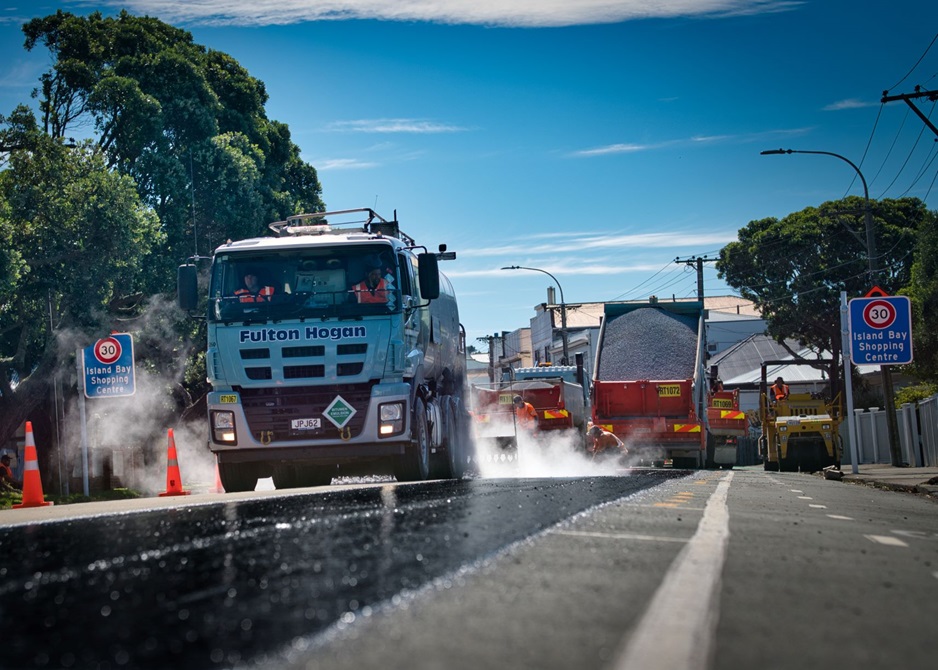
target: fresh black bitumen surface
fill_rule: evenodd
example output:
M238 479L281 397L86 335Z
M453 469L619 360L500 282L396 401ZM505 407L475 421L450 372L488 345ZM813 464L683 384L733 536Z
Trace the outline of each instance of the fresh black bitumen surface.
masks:
M698 318L676 314L657 308L649 307L636 309L616 317L606 323L597 378L601 381L637 380L647 379L668 380L688 379L693 377L697 351L697 334Z
M381 486L156 511L0 528L0 549L4 556L0 589L0 623L6 639L2 668L67 667L200 668L235 664L331 626L346 613L373 606L493 554L508 545L597 504L617 499L661 482L665 474L584 479L488 480Z

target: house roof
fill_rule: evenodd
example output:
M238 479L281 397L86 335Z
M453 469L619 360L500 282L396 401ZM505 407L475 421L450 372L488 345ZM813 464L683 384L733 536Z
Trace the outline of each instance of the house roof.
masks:
M773 360L782 360L792 358L792 350L805 358L815 358L817 354L803 347L795 340L788 339L782 344L769 336L762 334L754 334L709 359L708 367L718 366L718 373L725 386L759 383L761 376L761 366L764 361ZM790 366L790 371L779 372L776 366L766 372L773 379L779 375L790 381L803 381L820 379L820 372L809 365Z
M784 340L789 350L769 336L762 334L757 334L749 337L710 359L708 367L718 366L719 377L727 387L757 384L761 381L761 366L764 360L786 360L796 358L810 360L820 358L830 358L830 352L821 352L809 347L803 347L795 340ZM788 383L827 381L829 377L828 369L803 364L793 365L775 364L766 369L766 379L772 381L780 375ZM879 366L873 365L856 366L859 375L879 372Z
M735 296L716 296L704 298L704 306L709 312L708 319L723 320L738 318L747 319L759 319L761 315L751 301ZM605 302L591 302L587 303L565 303L568 329L598 328L605 311ZM542 303L540 307L545 309L556 306ZM560 319L558 310L556 318Z

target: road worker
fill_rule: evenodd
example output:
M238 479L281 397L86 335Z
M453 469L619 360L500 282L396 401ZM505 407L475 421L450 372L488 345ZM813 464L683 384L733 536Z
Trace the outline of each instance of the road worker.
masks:
M535 428L537 415L536 411L532 405L524 400L520 395L514 395L513 402L516 419L519 424L527 429L532 430Z
M0 458L0 489L20 489L21 487L19 483L14 480L13 473L11 466L11 456L5 452Z
M610 449L614 449L623 454L629 453L623 442L614 433L604 430L600 425L593 425L588 432L591 442L588 451L595 457Z
M780 375L775 381L772 387L770 387L770 394L776 403L780 400L787 400L789 396L789 386L785 384L783 379Z

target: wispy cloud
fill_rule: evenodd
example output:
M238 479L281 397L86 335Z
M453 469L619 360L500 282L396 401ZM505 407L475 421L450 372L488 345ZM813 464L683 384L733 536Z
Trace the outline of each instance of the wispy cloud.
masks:
M336 158L332 159L322 159L314 161L317 171L342 170L372 169L380 166L378 162L365 161L349 158Z
M337 121L327 124L326 130L331 132L386 133L431 134L461 132L468 129L454 125L425 120L403 118L405 119L365 119L341 121Z
M832 103L822 108L823 111L839 111L843 110L865 108L877 106L882 103L878 101L864 101L856 99L847 99Z
M799 136L803 135L809 132L812 128L795 128L772 130L755 133L732 135L699 135L687 138L668 140L652 143L617 143L586 149L577 150L569 153L569 157L593 157L620 154L637 153L676 147L684 147L733 143L738 144Z
M530 238L523 242L495 245L484 247L465 249L459 252L461 257L473 257L514 256L522 258L538 254L555 254L559 252L574 250L582 251L620 249L677 248L695 248L721 246L737 239L737 231L702 233L682 231L673 232L630 234L594 235L570 234L566 240L558 237L542 244L531 244Z
M630 20L689 16L696 17L714 17L787 11L802 3L783 0L514 0L414 0L407 2L396 0L280 0L276 2L251 0L100 0L99 5L125 9L134 13L153 15L170 22L210 25L277 25L329 20L369 19L534 28L616 23Z
M18 89L38 86L41 74L48 63L35 61L13 61L0 75L0 87Z

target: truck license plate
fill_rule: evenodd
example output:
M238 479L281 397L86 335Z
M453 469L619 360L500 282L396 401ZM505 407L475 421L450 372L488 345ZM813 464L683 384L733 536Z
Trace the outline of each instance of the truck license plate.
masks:
M317 418L308 418L304 419L294 419L291 421L292 429L297 430L306 430L317 429L321 427L321 419Z

